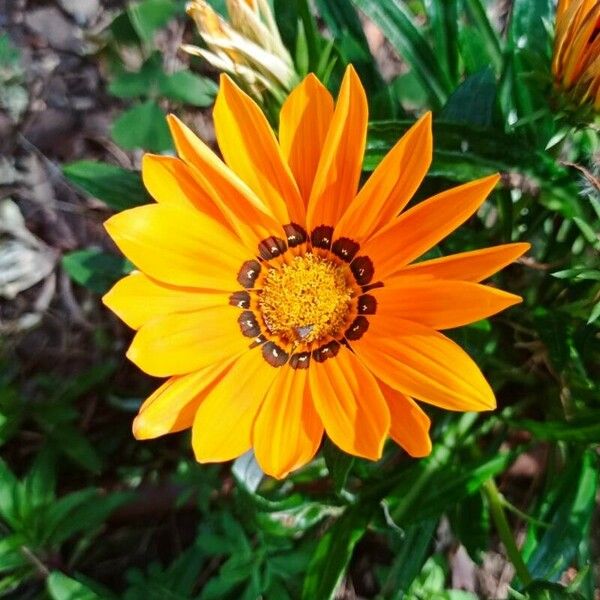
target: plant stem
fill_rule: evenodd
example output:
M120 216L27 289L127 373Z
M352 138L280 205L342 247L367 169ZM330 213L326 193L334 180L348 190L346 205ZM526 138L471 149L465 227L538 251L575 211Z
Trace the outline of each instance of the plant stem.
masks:
M503 499L493 479L490 479L483 484L483 490L488 500L492 518L499 536L506 550L508 557L515 568L517 576L525 586L531 583L533 579L520 553L505 515Z

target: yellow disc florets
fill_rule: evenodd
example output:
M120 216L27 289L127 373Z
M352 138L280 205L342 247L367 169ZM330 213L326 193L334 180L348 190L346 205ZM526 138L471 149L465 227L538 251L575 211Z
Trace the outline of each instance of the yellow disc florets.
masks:
M259 304L264 321L270 333L278 335L286 342L311 342L329 335L335 335L347 321L354 292L347 267L316 255L310 253L295 258L278 268L271 268L266 275L260 297Z

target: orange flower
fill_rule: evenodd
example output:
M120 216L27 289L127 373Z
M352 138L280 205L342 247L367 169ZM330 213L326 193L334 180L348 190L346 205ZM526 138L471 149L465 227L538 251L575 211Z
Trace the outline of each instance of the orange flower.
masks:
M309 75L291 94L282 108L278 140L258 106L224 74L214 112L215 128L224 163L175 116L168 119L180 158L145 155L142 179L157 203L128 210L107 220L106 229L122 251L140 269L117 283L103 301L131 327L138 330L127 356L147 374L171 377L143 404L132 428L137 439L146 439L191 427L194 452L199 462L228 461L252 449L264 472L279 478L309 462L318 450L324 432L346 453L377 460L388 435L415 457L430 453L429 419L412 398L450 410L477 411L494 409L494 394L475 363L455 343L437 331L480 320L521 301L519 297L479 283L527 251L527 243L509 244L410 264L476 212L499 179L494 175L445 191L401 213L426 174L432 158L431 115L426 113L397 143L358 192L367 128L367 100L355 71L349 67L336 103L315 76Z
M572 91L577 102L582 103L591 102L596 110L600 110L600 3L596 0L559 0L557 7L555 45L552 66L553 75L558 86L566 90Z

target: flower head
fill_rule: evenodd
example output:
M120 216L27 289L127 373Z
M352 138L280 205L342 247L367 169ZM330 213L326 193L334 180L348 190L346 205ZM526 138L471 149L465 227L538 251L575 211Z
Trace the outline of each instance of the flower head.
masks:
M276 23L267 0L226 0L230 23L218 15L205 0L192 0L187 7L188 14L193 18L208 49L184 44L183 49L189 53L203 57L218 69L230 74L238 83L256 98L261 98L264 90L268 90L277 97L284 97L299 80L291 58L281 39Z
M337 102L312 74L291 93L281 111L278 139L257 105L224 74L214 111L216 135L224 162L175 117L168 118L179 158L145 155L142 179L157 203L122 212L106 222L108 233L139 270L119 281L103 300L129 325L138 330L127 356L148 374L170 378L142 406L133 426L136 438L145 439L192 427L192 443L198 462L229 461L252 448L264 472L279 478L312 460L325 433L344 452L371 459L379 458L388 435L415 457L430 453L429 419L414 399L451 410L493 410L494 394L476 365L459 346L438 331L480 320L522 300L518 296L478 283L520 256L529 245L514 243L412 263L476 212L499 179L494 175L453 188L404 210L428 170L432 155L431 116L427 113L399 141L358 191L368 120L366 95L353 68L347 69Z
M596 110L600 110L600 3L596 0L559 0L556 15L556 33L552 67L553 75L558 86L569 93L578 104L591 103Z

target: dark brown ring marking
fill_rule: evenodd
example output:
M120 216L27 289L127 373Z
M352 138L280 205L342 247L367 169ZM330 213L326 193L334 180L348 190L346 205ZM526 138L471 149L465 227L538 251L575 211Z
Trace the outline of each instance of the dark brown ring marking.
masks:
M307 369L309 366L311 357L310 352L302 352L296 353L291 355L290 360L290 366L294 369Z
M259 334L249 346L249 349L253 349L265 343L266 339L265 335L261 334Z
M377 301L375 297L369 294L362 294L358 299L358 304L357 302L358 309L358 313L362 315L366 314L371 315L375 314L377 309Z
M259 243L258 248L260 256L265 260L271 259L281 255L287 250L286 242L282 239L274 236L270 236Z
M244 336L252 338L255 338L261 335L261 331L260 326L253 312L249 310L244 310L239 316L237 320L241 331Z
M369 328L369 322L367 318L363 316L357 316L346 331L344 335L346 339L352 341L356 341L360 339Z
M307 242L307 235L306 230L299 225L295 223L290 223L283 226L284 231L287 237L287 243L290 249Z
M314 229L311 234L311 242L313 247L329 250L331 246L334 229L333 227L324 225L320 225Z
M248 260L243 263L238 273L237 280L243 287L249 289L253 288L254 284L260 273L261 267L260 263L256 260Z
M235 307L247 309L250 307L250 296L248 292L242 291L238 291L230 295L229 300L229 304Z
M325 362L327 359L335 357L338 353L340 348L340 343L334 340L333 340L321 346L312 352L312 356L314 360L320 363Z
M369 284L374 274L374 268L373 263L368 256L359 256L352 261L350 268L358 285L362 286Z
M351 262L360 248L360 245L356 242L347 237L343 237L338 239L332 244L331 251L342 260L346 262Z
M274 342L270 341L263 344L262 349L262 353L263 357L271 366L276 367L280 367L284 365L288 362L289 356L282 348L277 346Z

